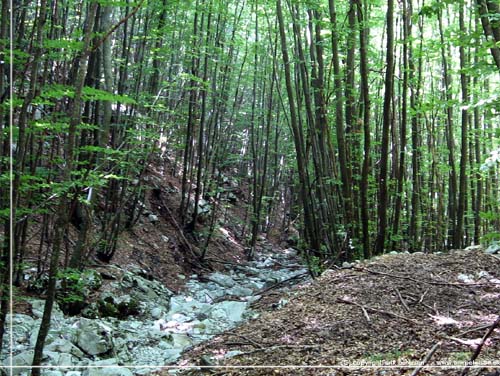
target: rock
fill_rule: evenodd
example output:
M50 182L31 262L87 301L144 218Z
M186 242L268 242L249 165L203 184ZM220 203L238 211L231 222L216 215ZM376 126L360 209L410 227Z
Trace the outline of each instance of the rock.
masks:
M182 353L183 349L181 348L169 348L171 349L166 349L162 351L163 361L164 359L165 364L168 364L176 362L180 357Z
M181 295L171 298L170 303L170 309L168 313L169 317L173 318L173 314L177 313L181 313L187 316L195 316L201 313L208 313L212 307L207 303L202 303L192 297L188 297Z
M168 243L170 240L167 236L163 235L161 235L161 239L165 242Z
M491 244L486 248L485 252L489 254L495 254L499 252L500 250L500 242L495 242Z
M116 296L111 293L104 293L98 302L98 306L99 312L102 317L115 317L121 319L123 319L129 316L138 315L140 312L140 307L138 299L133 298L129 295Z
M233 287L235 285L235 281L230 277L221 273L213 273L208 276L209 280L214 282L220 285L221 286L229 288Z
M202 355L200 359L200 365L205 366L212 366L216 365L216 363L212 357L208 355Z
M472 245L467 247L466 246L465 251L471 252L469 251L478 251L483 250L483 247L480 245Z
M25 366L28 368L12 368L10 376L16 376L27 371L30 365L31 367L33 360L34 354L34 350L29 350L16 355L12 357L12 365L17 367L21 367ZM10 365L10 359L8 358L4 360L3 365L6 367Z
M188 336L187 334L183 333L172 333L170 339L171 337L171 343L173 348L179 348L184 349L192 345L192 341Z
M493 277L486 271L481 271L477 274L479 278L483 278L488 279Z
M342 264L342 268L352 268L353 266L353 264L345 261Z
M463 274L459 274L457 277L457 278L460 282L467 283L473 283L474 281L473 277L469 275Z
M82 375L83 376L133 376L133 374L131 370L127 368L123 367L108 367L104 368L89 368L84 371Z
M45 304L45 300L38 299L34 299L29 301L31 303L33 315L37 318L42 318ZM54 307L53 305L51 320L60 320L64 318L64 315L62 311L56 302L54 302Z
M82 349L86 353L90 355L97 355L106 353L112 348L111 339L111 328L108 327L101 323L83 318L79 322L79 327L77 331L75 340L78 347Z
M159 319L163 314L163 312L161 308L156 307L151 310L151 315L153 319Z
M82 376L82 372L78 371L67 371L64 376Z
M230 295L232 295L240 297L245 297L250 296L253 294L253 290L249 288L245 287L236 286L232 288L228 290L227 289L227 294Z
M68 340L61 338L57 338L51 343L45 347L45 351L54 352L65 353L70 354L78 358L84 358L84 354L81 350Z
M210 312L210 316L216 319L221 319L227 322L238 322L242 320L243 314L247 306L247 302L231 301L224 301L214 305L214 308Z
M44 351L44 357L45 355L48 359L48 360L44 362L52 366L70 366L76 363L77 359L72 356L71 354L63 353L48 351Z
M42 370L41 375L44 376L65 376L61 371L55 370Z
M34 347L36 343L39 331L39 325L36 325L32 331L30 335L29 342L31 347ZM51 327L51 328L45 340L45 345L47 345L54 341L57 337L57 334L55 328Z
M151 223L155 223L159 221L159 220L158 216L157 216L153 214L149 214L148 217L148 221Z
M228 351L224 356L224 358L229 359L227 358L231 358L238 355L243 354L243 352L239 350L230 350L232 351Z

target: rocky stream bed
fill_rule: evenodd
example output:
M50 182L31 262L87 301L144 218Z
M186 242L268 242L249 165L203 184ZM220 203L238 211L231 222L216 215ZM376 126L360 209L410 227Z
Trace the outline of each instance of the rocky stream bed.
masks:
M259 254L255 261L242 265L229 265L225 273L217 272L201 276L191 275L182 294L175 294L139 268L121 269L115 266L108 266L88 274L86 284L94 287L88 293L100 294L97 302L85 308L80 316L65 316L57 305L52 316L51 327L44 351L43 376L115 376L148 375L164 365L174 365L184 351L217 335L257 315L250 305L260 299L260 293L271 287L283 282L307 278L307 271L300 263L295 250L289 249L278 252L270 251ZM14 314L7 323L7 330L0 359L5 367L10 365L10 327L13 339L12 354L13 375L28 375L44 305L44 300L30 300L32 315ZM98 317L98 313L107 308L111 310L123 310L135 313L124 317ZM104 280L107 288L102 288ZM227 357L235 355L228 352ZM11 371L4 367L7 374Z

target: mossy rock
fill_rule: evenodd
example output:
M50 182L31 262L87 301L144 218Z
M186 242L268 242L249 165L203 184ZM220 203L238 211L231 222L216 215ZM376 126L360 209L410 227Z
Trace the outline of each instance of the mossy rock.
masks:
M101 317L114 317L120 319L124 319L130 316L134 316L140 314L140 306L139 301L135 299L128 296L122 297L119 301L110 296L105 297L105 298L98 301L98 310Z

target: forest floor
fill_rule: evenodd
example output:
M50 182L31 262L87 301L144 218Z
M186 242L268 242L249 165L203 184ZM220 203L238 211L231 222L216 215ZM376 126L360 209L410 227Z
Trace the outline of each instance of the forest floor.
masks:
M445 254L408 254L386 255L374 260L357 264L350 268L329 270L313 282L297 286L288 298L289 302L283 307L275 303L284 296L274 296L272 291L260 302L260 316L185 353L180 365L207 364L230 367L245 366L249 368L214 368L191 370L186 373L192 375L205 371L217 375L414 375L415 370L426 357L426 367L419 371L418 375L460 375L466 363L470 360L478 346L483 345L475 363L485 367L468 369L468 375L500 375L500 326L496 328L483 343L483 338L500 314L500 258L477 250L458 250ZM365 365L371 368L339 368L346 365L355 366ZM236 355L229 358L225 355L230 351Z

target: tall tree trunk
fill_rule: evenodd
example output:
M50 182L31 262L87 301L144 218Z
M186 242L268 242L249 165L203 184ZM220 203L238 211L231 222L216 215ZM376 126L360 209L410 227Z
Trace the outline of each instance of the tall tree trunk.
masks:
M394 0L388 0L386 21L387 25L386 65L385 78L385 88L383 110L383 121L381 147L380 170L379 174L378 213L378 227L377 238L375 246L375 250L376 254L382 254L384 250L386 238L388 199L388 186L387 182L388 176L389 144L389 134L392 121L392 110L391 112L394 82L393 70L394 66Z
M370 102L368 72L368 65L367 50L369 29L367 16L363 9L362 0L354 0L356 1L359 32L360 68L361 87L363 104L363 137L364 141L363 150L364 152L360 186L361 206L361 218L362 230L363 254L366 259L370 258L372 254L371 247L369 225L368 195L369 185L368 179L371 165L370 156L371 143L370 124Z
M282 10L281 0L277 0L276 3L277 16L278 20L281 46L285 73L285 82L287 91L290 113L290 122L292 129L293 136L296 154L296 158L299 177L300 191L300 198L304 211L305 242L315 251L318 252L320 248L320 241L313 221L312 212L312 208L310 204L310 198L308 190L309 185L306 173L305 154L303 139L303 135L297 120L297 113L295 101L295 96L292 83L290 64Z
M53 305L55 300L56 283L60 252L65 230L69 222L69 216L71 201L71 196L69 191L61 195L59 207L57 209L58 214L55 225L55 231L53 247L50 260L49 278L48 283L46 300L34 351L33 366L36 367L40 365L42 360L45 341L50 328L50 324ZM81 114L82 93L90 50L90 44L92 32L98 4L92 2L87 15L84 36L83 51L80 58L75 85L75 91L70 113L71 115L65 149L66 162L61 177L62 181L69 181L71 178L71 174L73 166L74 151L76 134L76 128L80 124ZM40 376L41 368L31 368L32 376Z
M464 70L467 68L466 53L463 43L461 43L459 48L460 68L460 77L462 101L461 120L461 152L459 174L459 192L457 210L457 224L454 233L454 248L462 248L464 244L464 221L466 209L467 181L468 141L469 115L466 107L469 100L468 88L469 80ZM464 8L464 1L460 1L459 19L460 29L463 35L466 35Z
M401 213L403 200L405 176L406 167L405 163L407 136L407 119L409 75L409 66L408 61L409 49L409 45L411 37L411 5L408 4L407 0L403 0L402 4L403 8L403 64L402 68L403 72L402 91L401 123L400 138L400 148L399 165L396 172L397 188L393 222L392 235L395 239L399 238ZM391 248L396 251L400 242L397 240L393 240Z
M454 238L454 234L456 229L457 213L457 176L455 164L455 144L453 120L452 90L451 83L451 76L449 72L448 64L447 49L444 37L441 12L438 12L438 22L441 45L441 53L443 72L444 95L446 100L447 115L446 122L446 140L448 148L448 161L450 168L448 194L448 214L449 220L448 243L449 248L453 246Z

